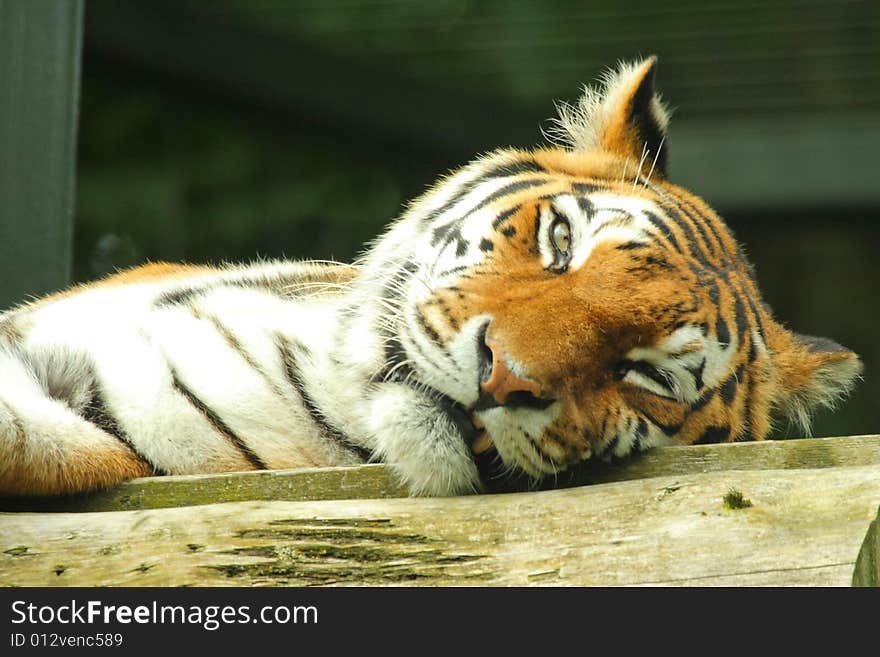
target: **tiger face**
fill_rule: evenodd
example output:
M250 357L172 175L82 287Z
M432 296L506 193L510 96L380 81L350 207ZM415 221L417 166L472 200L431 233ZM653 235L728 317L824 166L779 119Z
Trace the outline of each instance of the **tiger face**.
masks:
M807 430L812 409L831 405L850 389L862 368L857 355L829 340L799 335L785 329L762 301L753 269L727 226L705 201L666 180L666 111L654 91L655 59L621 68L598 91L588 90L576 107L563 106L557 127L567 146L525 151L502 150L479 160L447 178L413 205L389 236L404 236L391 250L413 244L409 265L386 286L397 300L393 319L386 324L387 376L432 393L476 453L494 448L506 467L540 478L587 458L620 456L665 443L693 444L766 438L774 415L789 415Z

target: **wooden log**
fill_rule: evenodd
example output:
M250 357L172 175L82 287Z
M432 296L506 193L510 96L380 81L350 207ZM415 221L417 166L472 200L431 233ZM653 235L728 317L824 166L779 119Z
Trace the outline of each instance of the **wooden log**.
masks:
M147 509L250 500L328 500L333 499L403 497L406 493L389 468L378 464L357 467L326 468L147 478L135 480L93 495L29 499L0 498L0 510L63 511L94 511ZM637 457L615 462L588 462L545 483L544 487L568 487L662 476L730 470L811 469L858 465L880 464L880 435L657 448ZM512 492L525 486L524 482L505 483L489 481L489 492Z
M703 445L675 446L656 448L631 458L615 462L588 461L566 473L560 474L557 482L548 481L547 485L575 486L672 475L737 470L810 469L880 464L880 435L872 434L859 436L760 441Z
M862 587L880 587L880 509L878 509L877 518L872 521L861 547L856 563L853 575L852 585Z
M93 494L46 498L0 498L0 511L58 511L77 512L127 510L174 507L248 500L327 500L353 498L403 497L407 492L394 478L390 469L378 463L354 467L310 468L201 475L187 475L141 478Z
M738 470L666 476L539 492L449 498L312 501L237 502L182 508L86 513L0 513L0 586L83 586L449 585L849 585L861 541L880 504L880 464L863 466L791 470Z

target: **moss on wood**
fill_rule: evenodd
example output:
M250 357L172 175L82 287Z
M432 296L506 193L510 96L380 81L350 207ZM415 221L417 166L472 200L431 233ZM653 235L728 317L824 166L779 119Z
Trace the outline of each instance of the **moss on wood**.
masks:
M752 506L752 501L744 497L742 492L732 487L723 497L722 500L725 507L730 510L736 510L748 508Z

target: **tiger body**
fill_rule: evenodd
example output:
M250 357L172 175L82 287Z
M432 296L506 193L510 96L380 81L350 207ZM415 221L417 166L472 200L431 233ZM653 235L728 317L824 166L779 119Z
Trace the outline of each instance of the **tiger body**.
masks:
M275 262L221 268L152 264L13 309L0 317L0 494L56 494L91 490L137 476L388 462L413 494L449 495L478 491L482 485L473 453L493 449L502 465L539 479L584 459L622 456L662 444L764 439L775 415L786 415L806 426L813 408L831 405L850 389L862 368L855 354L829 340L800 336L781 326L761 299L754 272L727 226L703 200L666 180L666 113L653 91L654 59L618 69L600 91L588 90L579 106L564 108L558 125L569 146L496 151L449 175L407 209L355 264Z

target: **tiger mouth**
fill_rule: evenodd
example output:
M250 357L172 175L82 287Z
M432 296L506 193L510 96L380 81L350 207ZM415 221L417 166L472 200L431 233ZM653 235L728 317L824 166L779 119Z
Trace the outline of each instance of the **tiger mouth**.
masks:
M397 358L389 359L389 364L383 375L385 381L406 385L432 400L456 428L462 439L476 457L494 448L494 444L485 429L484 425L475 417L476 406L469 408L451 397L430 386L418 381L412 368L408 365L403 365L400 361L405 361L405 353L402 346L398 341L395 346ZM399 364L394 364L396 360Z
M489 450L493 444L483 425L467 407L438 391L431 389L431 394L438 406L458 430L464 441L475 455L479 455Z
M508 491L520 490L519 485L525 486L524 481L534 482L546 476L548 472L530 469L526 463L521 462L513 469L500 463L498 450L492 438L486 430L484 423L477 417L476 412L480 410L480 402L468 407L436 389L417 380L410 369L404 376L398 369L397 376L392 377L395 382L411 387L434 403L436 407L455 427L471 454L472 458L480 473L481 480L487 483L491 490Z
M456 428L462 439L475 456L480 456L495 447L483 424L474 413L475 408L469 408L454 399L434 388L422 384L414 385L410 379L404 378L403 382L411 385L431 399Z
M474 455L479 456L494 448L494 444L483 424L473 413L469 412L461 405L453 401L453 407L449 409L444 408L444 410L459 430L466 443L470 448Z

